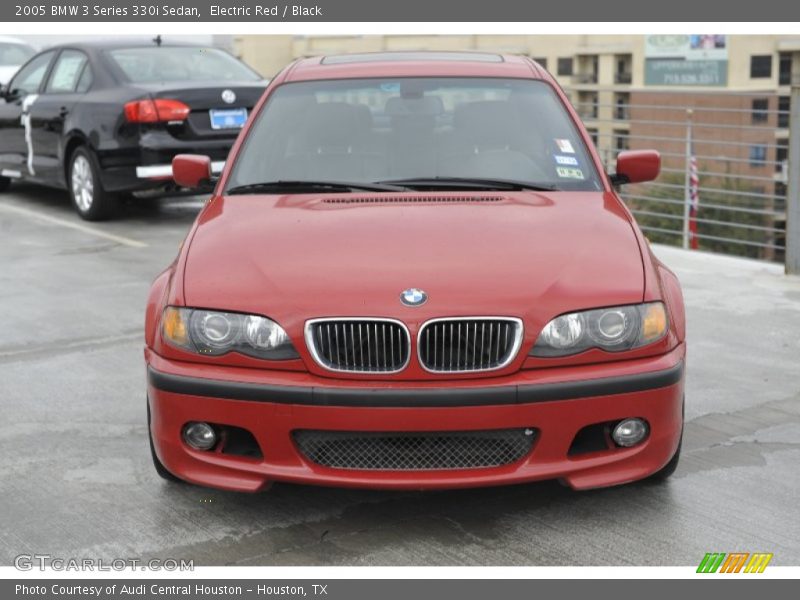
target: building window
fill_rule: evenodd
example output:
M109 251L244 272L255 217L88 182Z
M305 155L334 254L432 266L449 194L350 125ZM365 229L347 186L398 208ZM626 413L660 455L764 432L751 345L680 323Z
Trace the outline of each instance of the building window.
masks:
M764 99L752 99L752 110L751 115L752 123L764 123L768 121L768 113L769 103L768 99L762 98Z
M536 58L533 58L534 61L539 64L542 68L546 70L547 68L547 62L548 62L546 57L540 57Z
M775 171L778 173L782 173L784 168L784 163L788 158L788 139L783 139L776 142L779 144L776 148L775 161L776 159Z
M751 56L750 73L750 78L770 78L772 75L772 55L758 55L756 56Z
M578 104L577 109L580 117L584 120L598 119L598 97L597 93L591 92L578 92Z
M779 85L791 85L792 73L792 55L789 53L781 53L779 56Z
M557 75L562 76L571 76L573 73L573 58L558 58L557 67Z
M616 55L615 82L617 84L630 84L632 80L631 70L632 72L632 55Z
M628 132L624 130L614 130L613 134L614 136L614 147L616 151L623 151L629 149L629 141Z
M789 128L791 101L791 96L781 96L778 100L778 114L777 123L779 128Z
M587 132L591 138L592 141L596 148L598 146L598 142L599 138L598 131L597 129L587 129Z
M579 83L595 84L598 82L599 74L599 58L595 55L582 57L580 66Z
M758 144L749 146L749 156L750 166L755 168L764 166L767 158L767 145Z
M614 116L616 120L628 120L630 117L630 94L624 93L617 93L615 96L615 111Z

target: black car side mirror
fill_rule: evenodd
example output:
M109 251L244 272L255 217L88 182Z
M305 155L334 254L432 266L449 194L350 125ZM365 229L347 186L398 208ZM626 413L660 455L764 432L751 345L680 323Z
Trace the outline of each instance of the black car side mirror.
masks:
M7 102L11 102L19 98L19 94L17 90L13 90L9 87L5 85L0 85L0 98Z

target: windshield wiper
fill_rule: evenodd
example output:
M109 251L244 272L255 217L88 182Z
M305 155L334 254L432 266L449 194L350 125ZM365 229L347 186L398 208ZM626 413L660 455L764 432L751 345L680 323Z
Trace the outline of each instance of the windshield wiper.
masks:
M375 182L381 184L400 185L410 188L420 189L461 188L491 190L508 190L557 191L558 187L549 185L510 179L476 178L435 176L429 177L390 180Z
M277 180L236 186L224 191L229 195L237 194L274 193L283 190L288 190L295 193L304 190L312 192L337 193L359 191L382 192L394 192L405 191L409 188L404 186L378 182L372 183L329 181L299 180Z

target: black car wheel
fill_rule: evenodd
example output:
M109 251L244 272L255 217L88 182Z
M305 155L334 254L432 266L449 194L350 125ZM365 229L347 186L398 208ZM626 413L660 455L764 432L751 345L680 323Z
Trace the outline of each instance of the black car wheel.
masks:
M100 180L98 163L92 152L84 146L79 146L71 155L69 159L68 180L69 189L73 204L77 212L83 219L91 221L106 219L113 215L117 206L116 198L104 190Z
M11 183L11 179L6 177L0 176L0 192L2 192L6 191L9 187Z
M153 465L158 475L165 480L175 483L183 483L183 480L177 477L167 470L165 466L160 461L155 451L150 424L151 419L150 415L149 400L147 406L147 423L149 443Z

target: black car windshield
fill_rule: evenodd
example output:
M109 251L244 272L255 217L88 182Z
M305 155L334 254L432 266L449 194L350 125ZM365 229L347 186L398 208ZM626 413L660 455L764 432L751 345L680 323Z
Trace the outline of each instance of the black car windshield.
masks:
M256 81L260 79L259 75L242 63L222 50L202 47L154 47L120 48L108 51L109 55L130 82L137 83L182 82L191 81Z
M20 66L33 56L36 52L31 48L21 44L8 43L0 42L0 67L10 67Z
M602 190L602 184L591 157L575 125L552 87L543 81L516 79L438 78L347 79L288 83L276 89L250 130L225 189L276 181L330 181L402 183L411 187L434 189L463 189L470 179L476 180L475 187L488 187L485 180L509 180L557 190Z

